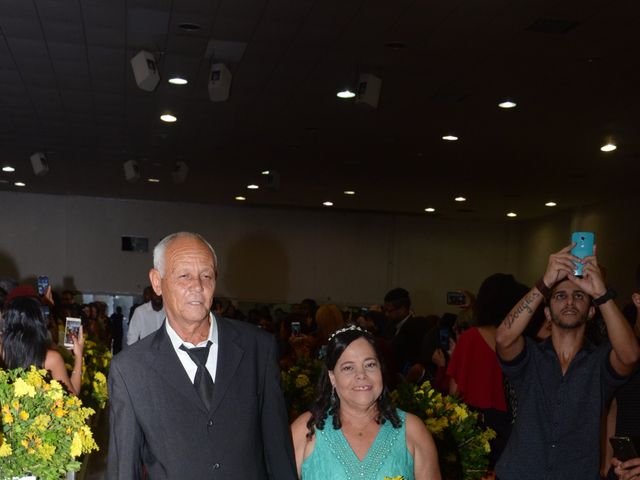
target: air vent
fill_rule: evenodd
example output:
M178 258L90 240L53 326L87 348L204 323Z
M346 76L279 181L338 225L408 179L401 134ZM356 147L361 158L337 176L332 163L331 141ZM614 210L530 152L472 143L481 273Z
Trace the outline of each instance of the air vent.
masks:
M538 33L555 34L565 34L578 25L578 22L568 21L570 20L554 19L546 19L542 18L537 20L527 28L527 30Z

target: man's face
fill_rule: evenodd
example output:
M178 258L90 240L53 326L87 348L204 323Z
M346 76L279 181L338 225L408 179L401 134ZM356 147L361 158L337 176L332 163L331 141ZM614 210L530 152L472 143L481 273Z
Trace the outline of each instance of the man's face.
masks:
M387 318L395 324L403 320L409 313L407 307L396 307L390 302L385 302L383 309L385 314Z
M585 324L587 320L594 316L595 309L591 306L591 297L567 279L557 285L552 292L549 304L545 309L545 316L561 329L575 329L580 327Z
M197 324L208 318L214 294L216 283L213 257L209 248L198 239L189 237L178 237L166 247L164 262L164 276L160 277L160 272L155 269L151 270L150 277L154 290L158 295L162 295L165 311L170 322L185 326Z

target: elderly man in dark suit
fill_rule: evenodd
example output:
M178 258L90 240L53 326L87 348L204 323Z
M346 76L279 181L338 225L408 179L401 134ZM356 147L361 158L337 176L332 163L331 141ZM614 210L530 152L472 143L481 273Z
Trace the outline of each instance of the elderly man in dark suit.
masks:
M152 480L218 478L228 480L296 479L296 470L283 396L280 388L276 343L272 336L254 326L212 315L210 309L216 284L217 262L213 248L199 235L182 231L164 238L154 249L154 267L150 272L151 283L156 293L163 296L167 318L159 330L114 357L109 377L110 399L110 433L107 475L109 479L139 479L143 464Z

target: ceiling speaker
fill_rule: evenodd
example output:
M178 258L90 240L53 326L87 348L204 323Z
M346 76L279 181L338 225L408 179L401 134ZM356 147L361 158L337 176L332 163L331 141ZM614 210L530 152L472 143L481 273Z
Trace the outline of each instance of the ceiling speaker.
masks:
M137 160L128 160L123 164L125 177L127 181L132 183L137 182L140 178L140 171Z
M219 63L211 65L210 75L208 85L209 98L213 102L219 102L226 101L229 97L232 78L232 74L231 73L224 63Z
M186 163L182 161L178 161L175 166L172 172L171 176L174 183L183 183L186 179L189 169Z
M361 74L357 86L355 103L364 104L374 108L377 108L379 100L381 88L382 80L378 77L372 74Z
M43 152L38 152L31 155L30 160L34 173L38 176L42 176L46 175L49 171L48 163L45 156Z
M131 59L131 63L133 70L136 82L139 88L146 91L153 91L160 81L160 77L157 63L153 55L149 52L142 50Z

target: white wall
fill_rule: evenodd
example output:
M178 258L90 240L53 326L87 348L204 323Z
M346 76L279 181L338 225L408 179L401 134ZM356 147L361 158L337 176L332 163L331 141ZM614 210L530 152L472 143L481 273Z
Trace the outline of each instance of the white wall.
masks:
M120 251L121 235L148 236L151 247L166 234L180 230L192 230L203 234L216 248L221 263L218 294L248 301L279 302L297 302L306 297L313 297L320 303L329 301L344 305L366 305L381 302L386 291L397 286L406 287L412 294L415 310L422 314L449 311L444 301L446 290L461 288L475 290L487 275L497 272L514 273L518 264L519 225L515 223L448 220L418 216L402 216L308 210L290 210L246 207L220 207L208 205L0 192L0 210L4 219L0 241L0 274L26 279L47 273L54 287L73 287L86 292L137 293L148 283L147 272L151 265L151 255Z
M549 254L556 251L569 244L572 231L595 231L598 260L605 270L607 282L619 292L618 303L621 307L629 301L634 285L636 268L640 263L640 223L635 212L640 205L640 197L628 196L598 205L588 206L560 213L525 223L521 231L521 255L518 264L518 270L522 281L532 284L542 275L546 266Z

